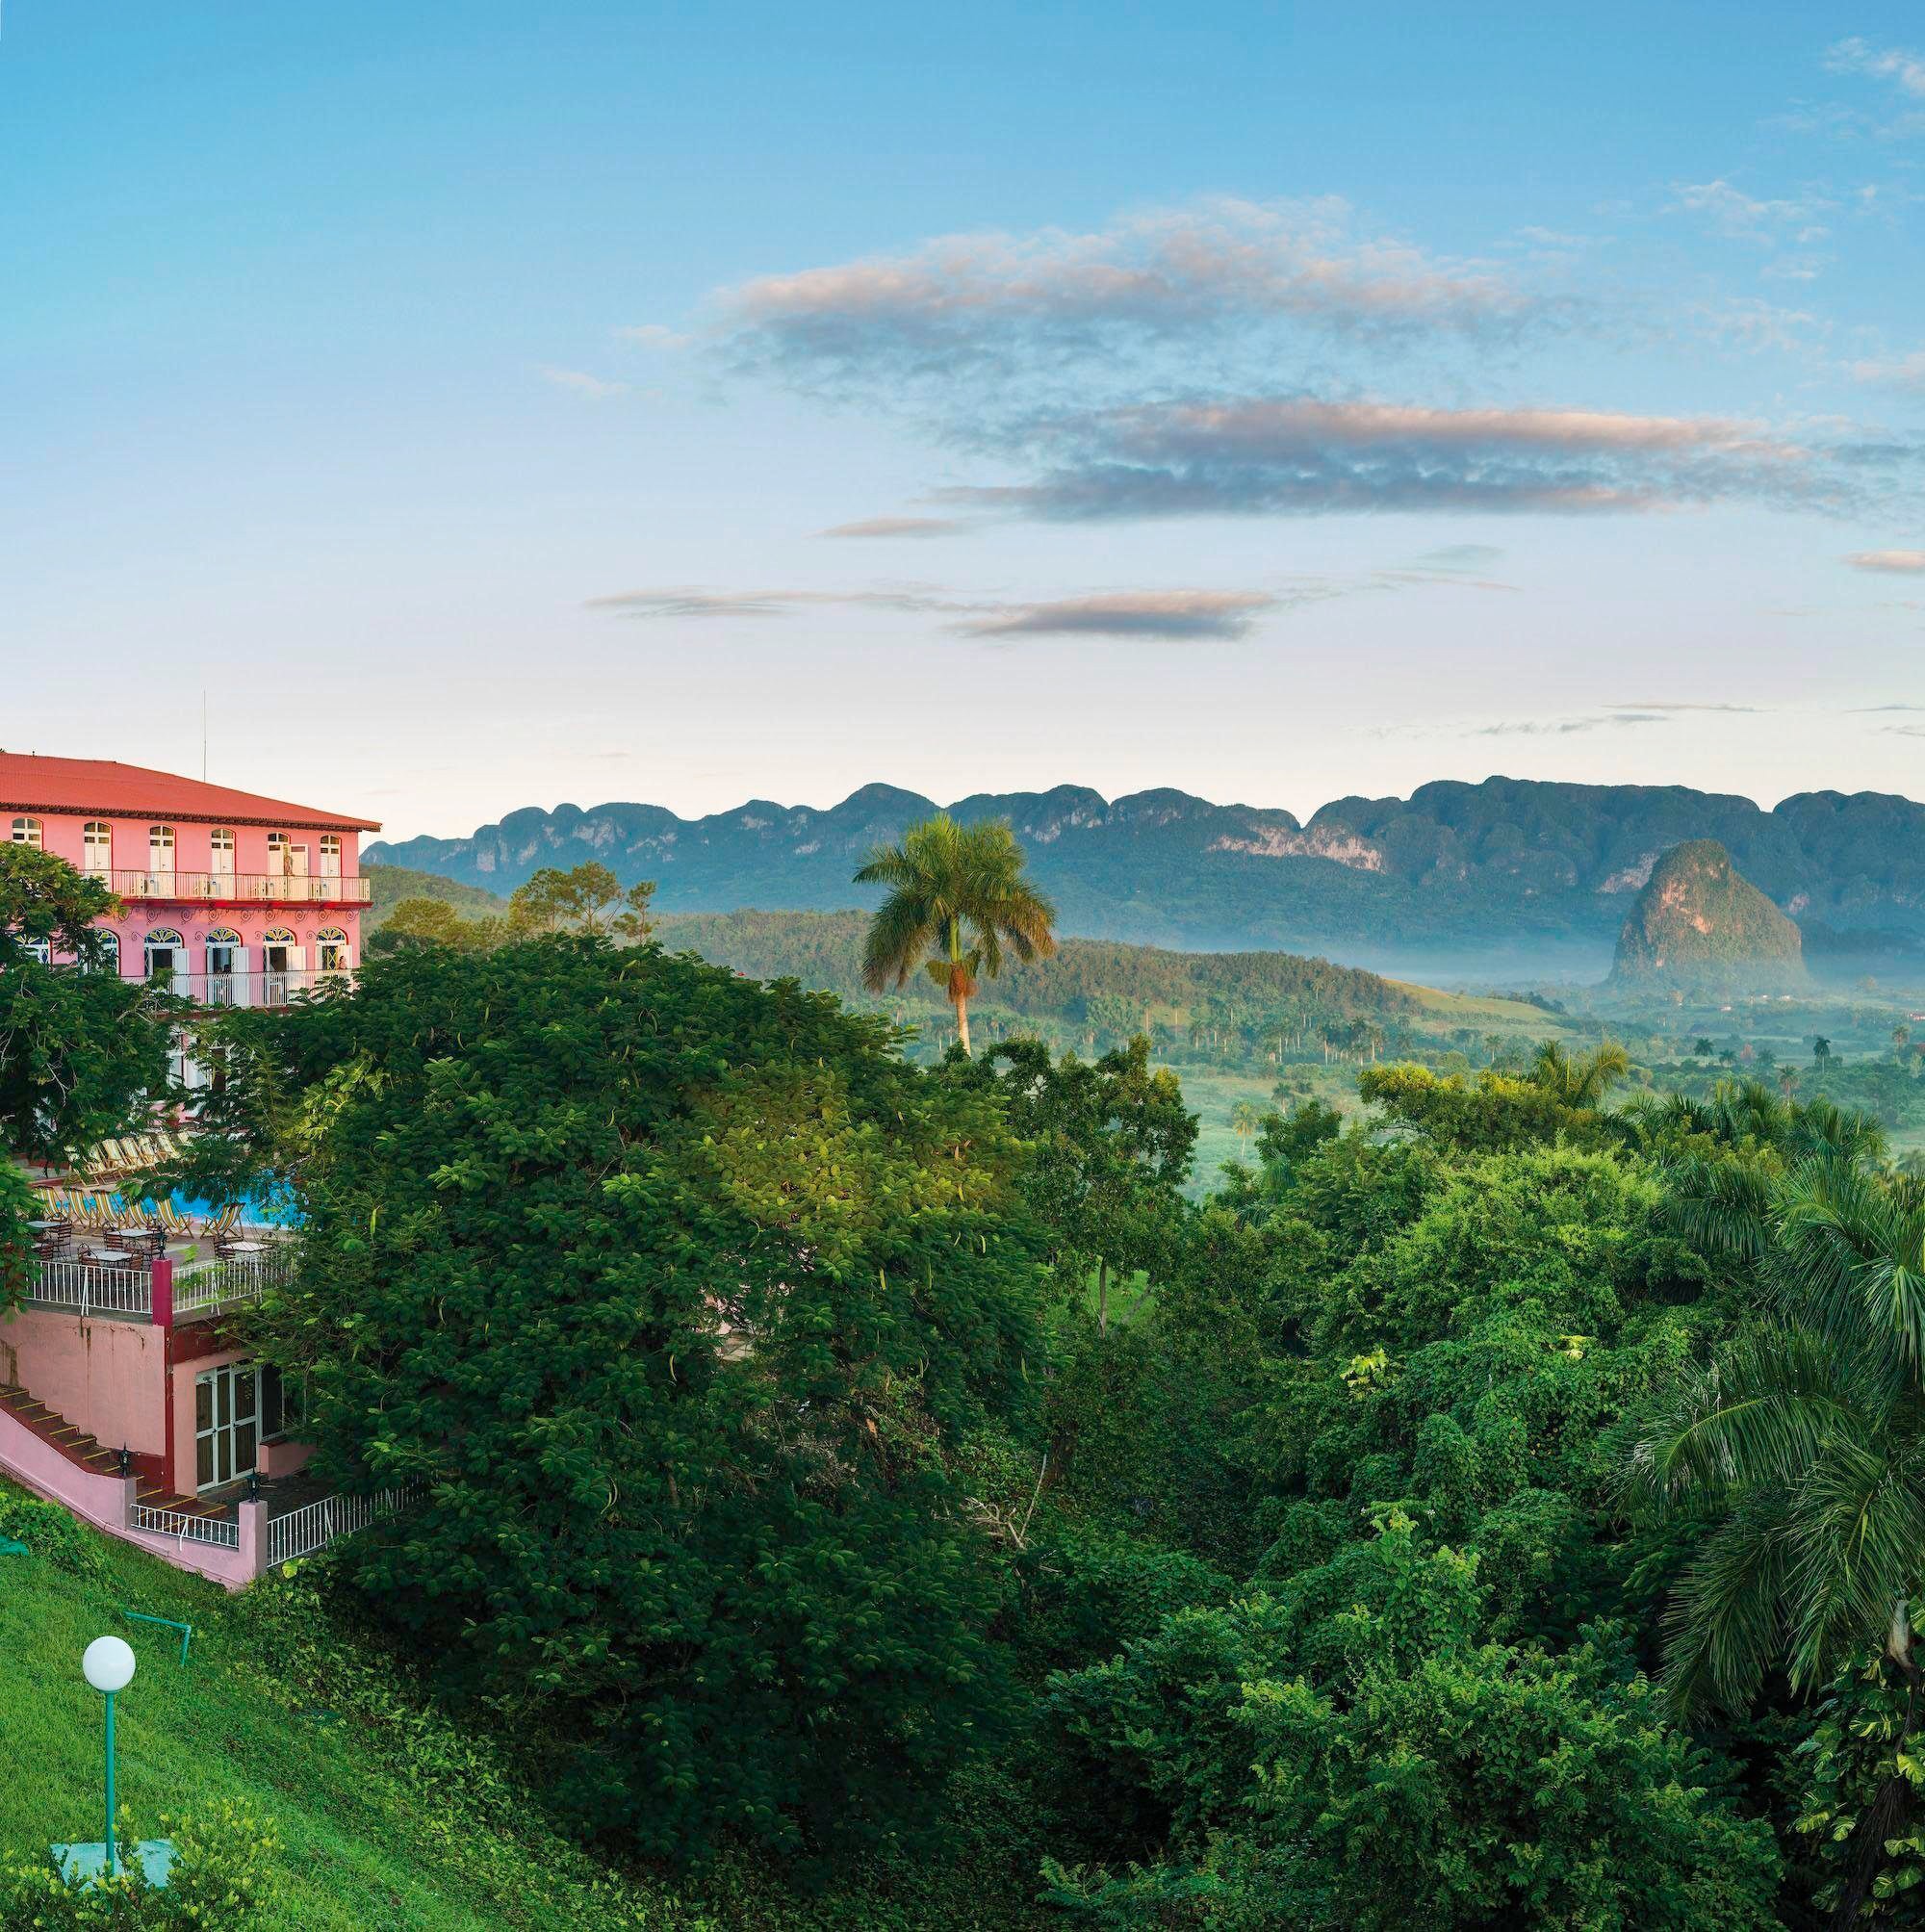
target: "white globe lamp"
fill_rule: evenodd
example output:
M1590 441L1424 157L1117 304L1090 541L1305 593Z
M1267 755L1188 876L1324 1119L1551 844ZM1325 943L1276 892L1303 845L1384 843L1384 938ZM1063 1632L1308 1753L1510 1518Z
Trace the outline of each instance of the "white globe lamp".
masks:
M110 1695L125 1688L135 1675L137 1661L131 1646L118 1636L105 1636L95 1639L87 1647L82 1660L83 1672L89 1684L97 1690Z
M83 1673L89 1685L105 1695L105 1815L104 1871L110 1878L118 1871L115 1841L115 1696L132 1682L136 1669L136 1657L130 1645L116 1636L102 1636L89 1644L82 1659Z

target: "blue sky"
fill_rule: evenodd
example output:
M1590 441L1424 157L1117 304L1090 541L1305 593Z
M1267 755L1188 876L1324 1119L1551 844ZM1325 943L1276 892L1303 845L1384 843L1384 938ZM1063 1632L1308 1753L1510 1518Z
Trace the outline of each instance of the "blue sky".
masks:
M943 796L1074 781L1113 794L1156 784L1289 809L1487 773L1697 785L1773 799L1814 786L1919 791L1925 734L1925 21L1912 7L1142 7L970 8L445 4L232 7L204 0L9 0L0 36L0 508L6 524L0 744L198 769L205 688L213 777L381 816L397 834L464 831L519 804L642 798L695 812L758 796L822 805L875 778Z

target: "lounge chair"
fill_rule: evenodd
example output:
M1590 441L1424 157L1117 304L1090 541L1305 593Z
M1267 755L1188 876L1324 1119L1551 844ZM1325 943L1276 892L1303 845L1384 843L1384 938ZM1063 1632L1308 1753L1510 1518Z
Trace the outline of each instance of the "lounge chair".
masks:
M171 1200L160 1200L155 1203L159 1224L169 1239L185 1241L193 1239L193 1229L189 1220L173 1206Z
M204 1219L198 1232L200 1238L218 1243L235 1238L241 1211L239 1203L230 1203L214 1216Z

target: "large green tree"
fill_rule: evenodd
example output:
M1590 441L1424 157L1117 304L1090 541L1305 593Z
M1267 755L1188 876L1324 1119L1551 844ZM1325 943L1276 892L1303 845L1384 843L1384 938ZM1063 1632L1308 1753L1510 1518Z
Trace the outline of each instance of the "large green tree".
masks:
M118 908L105 886L42 849L0 844L0 1153L58 1167L76 1160L102 1138L141 1126L171 1090L171 1037L180 1005L141 982L120 978L96 922ZM29 1251L21 1223L29 1201L10 1161L0 1161L0 1295L15 1301L23 1290Z
M955 1008L959 1040L964 1054L970 1051L967 1002L978 991L978 975L999 976L1005 944L1023 963L1054 953L1054 908L1024 877L1024 852L1006 823L988 820L967 827L942 813L908 828L899 845L875 848L854 882L886 885L890 892L871 921L864 949L863 981L873 992L901 986L920 966Z
M244 1159L271 1150L298 1192L308 1222L297 1285L267 1313L269 1349L309 1386L309 1426L328 1479L360 1491L413 1484L413 1509L349 1548L358 1584L456 1694L475 1698L519 1727L549 1789L586 1824L657 1854L689 1855L733 1834L783 1846L909 1829L930 1814L930 1788L986 1736L999 1701L994 1571L952 1464L960 1440L988 1419L1016 1420L1042 1382L1036 1352L1041 1273L1015 1187L1019 1151L992 1096L904 1065L886 1027L789 986L768 989L685 958L568 935L471 954L424 945L368 962L357 987L288 1013L231 1016L227 1111Z

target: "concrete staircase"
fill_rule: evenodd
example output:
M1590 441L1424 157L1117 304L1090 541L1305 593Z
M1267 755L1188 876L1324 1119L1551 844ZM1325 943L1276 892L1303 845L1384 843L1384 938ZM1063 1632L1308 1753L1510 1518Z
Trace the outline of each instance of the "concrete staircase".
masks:
M79 1468L96 1476L114 1477L119 1475L119 1455L38 1400L19 1385L0 1384L0 1408ZM223 1513L221 1506L177 1495L141 1465L150 1459L136 1456L137 1502L190 1516L215 1517Z

